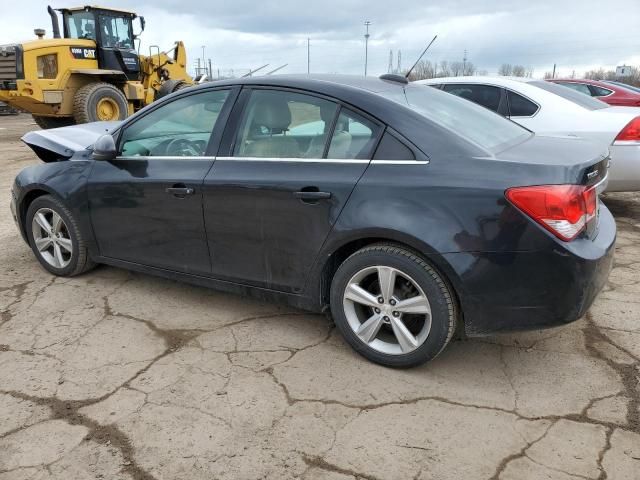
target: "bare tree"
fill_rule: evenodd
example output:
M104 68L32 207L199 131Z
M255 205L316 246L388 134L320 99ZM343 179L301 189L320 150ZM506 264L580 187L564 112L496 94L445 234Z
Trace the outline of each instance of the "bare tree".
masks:
M505 63L500 66L500 67L498 71L498 74L504 76L508 76L512 75L513 67L511 64Z
M463 75L466 76L471 76L475 74L476 73L476 69L475 65L471 62L467 61L464 67Z
M445 60L444 60L440 62L438 76L441 77L446 77L451 76L451 71L449 65L449 63Z
M455 76L455 77L464 75L463 74L464 64L460 61L451 61L450 66L451 76Z
M484 69L483 69L475 71L477 72L474 73L479 76L486 76L488 75L488 71Z
M410 81L433 78L435 73L434 68L431 62L427 60L421 60L415 67L411 73L409 77Z
M520 65L514 65L512 71L512 75L516 77L524 77L526 73L526 70L524 66Z
M546 80L547 79L552 79L553 77L553 72L547 71L546 71L543 78Z

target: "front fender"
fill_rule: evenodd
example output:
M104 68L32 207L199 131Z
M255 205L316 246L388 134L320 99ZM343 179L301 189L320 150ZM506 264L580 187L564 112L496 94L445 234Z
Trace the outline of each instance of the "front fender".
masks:
M95 241L89 218L88 200L86 186L93 164L93 160L78 160L34 165L23 169L17 176L14 183L13 192L16 200L16 215L22 235L26 240L26 213L31 202L39 196L46 194L54 196L61 200L75 218L91 254L95 252Z

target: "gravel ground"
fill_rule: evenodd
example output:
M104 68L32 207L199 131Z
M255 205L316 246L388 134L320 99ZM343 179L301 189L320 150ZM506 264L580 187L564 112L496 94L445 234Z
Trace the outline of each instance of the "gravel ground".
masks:
M604 199L617 218L619 230L616 264L608 284L586 317L568 326L549 330L454 342L438 360L419 368L399 372L371 364L352 352L325 317L104 266L74 279L54 278L41 268L15 229L8 207L10 187L17 171L38 161L18 137L36 127L28 116L0 117L1 162L0 196L6 203L0 210L1 271L0 282L0 479L374 479L640 479L640 195L612 194Z

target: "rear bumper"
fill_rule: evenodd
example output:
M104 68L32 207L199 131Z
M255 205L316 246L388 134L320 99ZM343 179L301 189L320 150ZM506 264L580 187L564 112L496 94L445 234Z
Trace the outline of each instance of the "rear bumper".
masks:
M640 191L640 144L631 144L627 145L614 145L610 146L611 166L609 172L609 182L606 192L623 191Z
M567 244L554 242L555 246L547 251L500 253L455 253L443 255L456 272L460 280L459 294L464 317L466 334L470 336L484 335L498 332L547 328L575 321L584 315L604 285L612 267L616 233L615 219L604 205L601 210L599 229L596 239L579 239Z

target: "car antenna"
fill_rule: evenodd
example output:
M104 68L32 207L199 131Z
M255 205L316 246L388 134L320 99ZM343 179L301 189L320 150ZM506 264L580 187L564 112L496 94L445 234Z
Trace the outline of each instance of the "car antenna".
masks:
M408 71L405 75L405 79L406 77L408 79L410 75L422 58L430 47L435 41L437 37L437 35L435 35L431 41L424 50L413 65Z

